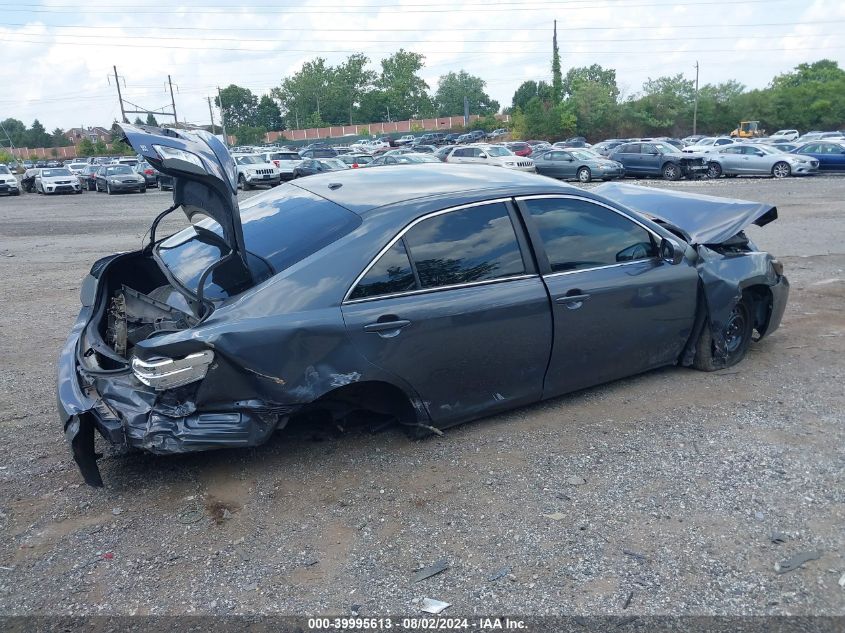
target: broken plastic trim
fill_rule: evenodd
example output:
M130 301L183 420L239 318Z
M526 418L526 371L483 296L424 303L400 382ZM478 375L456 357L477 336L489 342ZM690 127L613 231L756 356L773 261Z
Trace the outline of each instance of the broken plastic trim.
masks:
M142 383L158 391L164 391L195 382L202 379L206 376L209 365L214 361L214 353L210 350L205 350L180 359L164 358L154 358L146 361L136 357L132 361L132 368L135 375Z

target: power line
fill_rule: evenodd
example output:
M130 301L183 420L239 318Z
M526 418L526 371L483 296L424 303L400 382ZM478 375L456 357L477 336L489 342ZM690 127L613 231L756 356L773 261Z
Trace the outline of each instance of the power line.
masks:
M205 32L220 31L224 32L241 31L289 31L305 33L338 32L420 32L419 28L397 28L351 27L346 28L316 27L236 27L218 27L169 26L95 25L75 24L49 25L26 23L0 23L4 27L48 26L55 28L108 29L158 31L192 31ZM742 36L750 29L783 26L789 27L802 25L835 24L845 23L845 20L819 20L821 21L786 22L742 24L707 24L703 23L678 25L616 26L593 26L559 27L558 31L612 30L622 30L627 31L677 29L735 28L743 31ZM437 29L438 33L472 31L503 31L517 33L525 31L550 31L547 26L525 27L452 27L444 26Z
M242 15L336 15L339 10L349 11L353 9L359 14L415 14L460 13L469 12L476 13L511 12L515 9L510 5L506 8L500 5L492 6L486 4L469 7L463 4L458 6L435 5L445 8L430 8L431 5L393 5L387 8L370 5L349 6L351 5L322 5L321 10L311 9L300 11L289 9L257 11L255 7L250 7L251 13ZM68 11L58 11L51 9L35 8L43 5L30 5L26 7L16 4L2 7L5 12L45 13L57 15L80 14L125 14L126 9L111 10L99 8L88 10L80 6L63 5ZM216 11L200 10L190 7L191 15L217 15L232 16L231 8L221 7ZM724 5L723 0L695 0L697 1L680 4L676 2L674 6L682 7ZM774 2L786 2L792 0L732 0L731 7L742 4L770 4ZM132 15L151 14L159 15L164 10L174 11L174 6L163 6L157 9L148 10L132 9ZM580 10L613 9L621 9L619 4L580 5L576 6ZM624 4L623 9L666 7L665 3ZM520 12L535 11L549 12L548 2L536 7L521 5L517 6ZM430 7L425 9L406 9L405 6L425 6ZM364 7L368 10L358 10Z

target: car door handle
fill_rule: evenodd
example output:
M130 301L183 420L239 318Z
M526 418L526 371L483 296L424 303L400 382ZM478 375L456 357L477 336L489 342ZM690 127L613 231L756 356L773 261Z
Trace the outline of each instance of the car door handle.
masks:
M584 301L590 298L590 294L583 293L579 290L574 290L564 295L555 299L555 303L565 305L568 310L575 310L581 308Z
M398 332L400 330L412 324L411 321L407 320L395 319L397 320L381 321L365 325L363 328L365 332L372 333L378 333L394 331Z

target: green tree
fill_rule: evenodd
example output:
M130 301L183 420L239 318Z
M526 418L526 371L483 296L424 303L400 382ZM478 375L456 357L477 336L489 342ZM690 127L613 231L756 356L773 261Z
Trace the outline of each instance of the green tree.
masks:
M53 131L51 134L51 145L54 147L65 147L71 145L71 143L67 137L62 129L57 127Z
M524 110L531 99L538 96L544 102L552 99L552 88L548 83L543 81L538 82L529 80L522 83L515 92L512 101L512 107Z
M87 137L82 139L76 147L77 153L80 156L91 156L95 155L95 148L93 143Z
M123 141L118 140L113 143L111 149L107 151L111 155L119 156L130 155L134 155L135 151L128 144Z
M96 155L107 155L108 149L106 144L102 139L98 139L93 145L93 153Z
M255 125L256 114L258 106L258 98L247 88L232 84L221 90L219 96L215 97L215 104L220 107L227 126L233 128Z
M642 94L625 104L624 112L632 124L639 127L645 135L677 135L685 133L691 126L694 97L694 81L685 79L682 74L673 76L650 79L644 84Z
M756 108L750 103L745 104L749 113L743 117L765 120L773 127L797 127L801 129L829 129L841 126L845 121L845 70L841 69L835 61L824 59L810 64L799 64L793 71L778 76L774 78L768 91L769 98L768 113L761 107ZM748 95L749 101L754 101L753 93Z
M254 123L256 127L260 127L266 130L279 131L285 129L283 117L279 108L272 98L267 95L263 95L260 99L256 110L256 114Z
M499 103L491 98L484 90L486 85L483 79L469 74L461 69L458 73L450 72L440 77L435 98L438 116L448 116L462 114L464 110L464 97L468 99L469 110L470 114L489 115L499 111Z
M133 123L135 125L143 125L144 123L140 116L136 116L136 117Z
M563 90L561 72L561 62L557 40L556 25L556 20L553 38L552 74L552 98L554 103L557 104L561 102L563 94Z
M376 72L366 69L369 59L362 53L356 53L349 56L346 61L337 68L335 73L336 85L339 96L348 110L348 125L353 125L356 120L356 110L360 108L363 97L371 88L376 79Z
M428 94L429 85L418 75L423 66L425 57L421 54L400 49L399 51L381 61L382 70L378 82L378 87L386 94L385 105L385 118L389 107L389 119L394 120L404 120L414 118L421 118L433 113L434 107L431 99Z
M563 96L576 118L578 133L589 138L605 138L615 131L619 115L618 97L619 91L616 81L616 71L612 69L605 69L596 64L586 67L571 68L562 81Z
M0 125L0 142L10 142L16 146L26 146L26 132L27 134L26 126L22 121L12 118L6 118Z
M697 129L703 131L714 134L722 134L730 131L736 127L739 122L747 116L743 111L746 101L744 97L745 87L739 82L731 80L720 84L708 84L701 87L698 96Z
M514 138L528 139L537 138L552 140L562 140L572 135L576 128L576 118L566 103L554 104L542 101L539 97L534 97L529 102L524 110L516 108L512 116L512 134Z
M241 126L236 128L233 132L239 145L250 145L259 144L265 141L267 131L265 128L256 126Z
M308 120L331 121L330 114L334 111L345 112L345 105L333 102L335 98L334 79L334 69L327 65L324 58L319 57L304 63L300 71L284 79L281 85L271 91L271 96L281 104L287 120L297 128L307 127Z
M26 142L29 147L48 147L51 143L51 138L42 124L36 118L26 134Z
M156 118L152 113L148 113L146 119L146 125L148 125L157 127L159 126L158 122Z

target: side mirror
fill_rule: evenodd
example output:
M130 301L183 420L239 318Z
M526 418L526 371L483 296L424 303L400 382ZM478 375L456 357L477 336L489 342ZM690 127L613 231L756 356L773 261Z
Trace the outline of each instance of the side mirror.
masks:
M479 158L486 159L489 157L487 155L482 153L482 154L479 155Z
M684 258L684 250L681 245L669 240L670 239L662 238L660 245L660 255L661 259L674 265L680 264Z
M754 153L759 157L761 157L765 155L765 153L759 150Z

